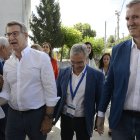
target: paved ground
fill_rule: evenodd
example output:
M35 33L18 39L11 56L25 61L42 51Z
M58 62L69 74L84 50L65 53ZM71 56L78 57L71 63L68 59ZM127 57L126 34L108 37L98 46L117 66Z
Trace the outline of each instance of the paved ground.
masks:
M61 140L60 135L60 123L59 120L55 127L54 126L52 130L48 135L48 139L46 140ZM108 124L106 119L105 127L105 131L103 135L101 136L100 137L98 133L94 131L93 136L91 139L92 140L110 140L112 139L108 136L107 131L108 133ZM75 136L73 140L77 140L75 138Z

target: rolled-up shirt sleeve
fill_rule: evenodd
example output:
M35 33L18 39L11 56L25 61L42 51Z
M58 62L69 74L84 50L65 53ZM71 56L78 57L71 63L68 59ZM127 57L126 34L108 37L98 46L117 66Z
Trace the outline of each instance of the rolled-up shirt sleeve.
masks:
M58 101L60 98L61 97L57 97L57 91L55 78L52 66L50 59L48 55L44 53L42 56L42 57L41 61L42 59L41 74L41 80L43 85L44 91L45 96L46 106L55 106Z

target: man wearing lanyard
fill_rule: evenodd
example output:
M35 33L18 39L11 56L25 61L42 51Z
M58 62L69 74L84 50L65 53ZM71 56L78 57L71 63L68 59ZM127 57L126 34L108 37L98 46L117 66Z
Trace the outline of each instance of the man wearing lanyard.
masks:
M71 49L70 54L71 67L68 67L64 69L60 69L59 75L57 81L57 86L58 94L61 98L61 99L57 105L57 107L55 111L56 119L54 123L58 120L61 115L61 139L64 140L72 140L75 131L76 135L76 139L79 140L89 140L92 135L94 122L94 114L96 113L102 91L103 85L103 74L97 70L93 69L86 65L86 62L88 54L87 49L85 45L78 44L74 44Z

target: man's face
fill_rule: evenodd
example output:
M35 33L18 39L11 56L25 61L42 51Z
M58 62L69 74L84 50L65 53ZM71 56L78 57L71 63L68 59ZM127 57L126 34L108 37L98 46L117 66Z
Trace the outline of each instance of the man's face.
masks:
M129 8L127 8L126 15L127 26L131 36L135 38L140 37L140 4L136 4L134 5Z
M28 35L27 33L21 31L20 26L16 25L12 25L12 26L7 27L7 31L6 35L13 50L16 51L22 51L26 46Z
M71 55L71 57L70 57L72 68L73 66L73 72L76 74L80 74L83 70L86 64L86 57L85 56L82 52L77 54Z

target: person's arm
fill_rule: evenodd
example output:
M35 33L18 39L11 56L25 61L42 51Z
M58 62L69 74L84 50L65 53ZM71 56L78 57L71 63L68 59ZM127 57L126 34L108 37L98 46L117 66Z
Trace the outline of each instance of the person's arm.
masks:
M100 135L104 133L104 123L105 117L105 113L104 113L100 111L98 111L97 117L98 115L97 120L97 125L96 123L97 127L97 130Z
M53 70L52 65L49 58L45 53L42 57L42 61L41 76L41 80L43 85L44 91L44 95L46 103L46 110L44 114L44 118L41 125L41 132L44 134L46 134L50 132L52 128L53 124L52 121L53 123L53 118L54 108L56 104L60 98L61 97L57 97L57 92L55 79Z
M53 117L54 107L46 107L46 109L44 117L41 128L41 132L45 135L45 134L50 132L52 128L53 124Z
M0 105L2 105L6 104L9 99L10 87L10 86L7 80L7 73L5 71L5 65L3 68L3 76L0 76L2 89L1 88L0 97Z

